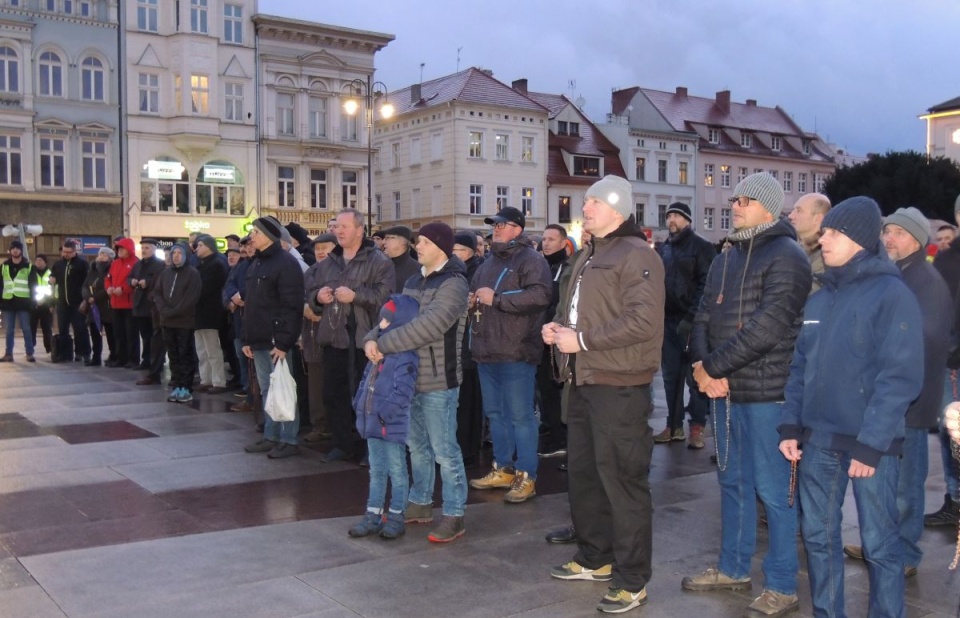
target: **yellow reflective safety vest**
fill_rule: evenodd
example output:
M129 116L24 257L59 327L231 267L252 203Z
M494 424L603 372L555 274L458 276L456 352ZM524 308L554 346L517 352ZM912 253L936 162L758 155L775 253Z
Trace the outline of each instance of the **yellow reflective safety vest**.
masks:
M11 277L9 263L4 263L2 268L3 286L2 300L9 300L15 298L30 298L29 281L30 269L29 264L19 270L15 278Z

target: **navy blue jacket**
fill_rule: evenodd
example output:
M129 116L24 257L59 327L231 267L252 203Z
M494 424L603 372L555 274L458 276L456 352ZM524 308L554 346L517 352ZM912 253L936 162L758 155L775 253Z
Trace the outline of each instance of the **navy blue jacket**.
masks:
M380 363L375 364L368 362L359 388L354 398L353 405L357 413L356 428L362 439L377 438L402 444L406 442L409 424L410 406L416 391L419 357L416 350L409 350L404 352L388 353ZM388 302L392 301L396 307L394 317L389 326L381 331L382 335L409 322L419 315L420 304L410 296L393 293Z
M924 359L922 318L916 298L902 281L897 267L884 255L871 254L864 249L843 266L828 269L818 278L824 286L807 300L786 388L780 428L781 440L794 439L826 449L844 451L861 463L875 468L883 455L899 455L902 451L905 413L922 388Z

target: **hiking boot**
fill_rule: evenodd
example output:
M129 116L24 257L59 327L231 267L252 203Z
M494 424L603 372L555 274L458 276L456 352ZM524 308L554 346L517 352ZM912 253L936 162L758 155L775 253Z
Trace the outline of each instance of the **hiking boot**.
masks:
M267 456L271 459L280 459L298 455L300 454L299 446L292 444L281 442L276 445L273 449L268 452Z
M508 503L522 503L528 499L536 496L535 485L535 480L530 478L528 472L517 471L511 484L510 489L504 496L504 501Z
M545 539L548 543L557 544L568 544L577 542L577 537L575 528L572 524L563 528L552 530L546 534Z
M14 362L14 360L11 354L6 354L2 357L0 357L0 362Z
M654 436L654 443L663 444L673 441L681 441L685 440L685 436L683 427L671 430L668 426L662 431Z
M595 569L589 569L581 565L575 561L571 561L563 565L551 568L550 572L550 576L557 579L568 580L603 581L608 581L612 580L612 565L608 564Z
M405 512L405 523L433 523L433 508L432 504L425 504L423 505L408 501Z
M35 356L31 354L27 354L25 357L26 361L32 363L36 362L36 360Z
M255 411L255 406L245 401L240 403L231 405L229 409L232 412L243 413L247 413Z
M498 468L495 462L494 466L488 474L482 478L471 480L469 484L471 488L478 489L511 488L515 476L514 469L509 467Z
M703 436L703 427L698 425L690 425L690 433L687 445L688 449L696 449L698 450L704 448L705 444Z
M746 589L751 587L751 580L749 576L741 579L734 579L722 573L715 567L711 566L704 572L699 575L684 577L681 583L683 589L694 591L731 590L737 590Z
M464 516L451 516L443 515L439 524L428 536L428 541L436 543L445 543L453 541L460 537L465 533L464 520Z
M248 453L265 453L273 450L277 443L271 440L263 439L248 445L243 449Z
M363 519L354 526L348 530L349 537L358 538L365 537L379 532L383 529L385 519L382 514L373 513L368 511L364 515Z
M762 594L753 601L748 607L744 615L748 617L760 617L781 616L799 609L799 602L797 594L782 594L770 590L764 589Z
M610 588L607 593L596 607L597 610L604 613L623 613L647 603L647 594L645 588L635 593L618 588Z
M915 566L904 566L904 578L908 578L916 576L918 573L918 568Z
M944 504L939 510L933 513L924 515L924 527L952 526L956 526L960 515L960 503L954 501L949 493L944 495Z
M177 402L182 390L183 389L179 388L174 388L168 396L167 399L168 402Z
M101 366L102 362L100 357L96 357L94 358L88 359L84 361L84 367L97 366Z
M177 400L178 403L188 403L193 401L193 397L191 391L186 388L181 388Z
M386 521L379 533L380 537L387 540L394 540L399 538L405 534L405 517L403 513L396 513L389 511L386 516Z
M843 553L849 557L854 559L861 560L865 560L862 548L861 546L851 545L843 545Z

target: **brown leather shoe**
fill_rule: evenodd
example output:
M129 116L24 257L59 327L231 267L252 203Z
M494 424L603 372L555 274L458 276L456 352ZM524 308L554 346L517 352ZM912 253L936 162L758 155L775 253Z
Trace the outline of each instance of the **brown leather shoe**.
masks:
M213 395L225 393L228 390L224 387L212 386L206 390L207 394Z
M160 384L160 381L148 376L136 381L136 385L140 386L155 385Z
M246 413L255 411L255 407L247 402L243 402L230 406L230 411L233 412Z
M201 384L193 388L193 393L201 393L208 392L212 387L212 385L209 385Z

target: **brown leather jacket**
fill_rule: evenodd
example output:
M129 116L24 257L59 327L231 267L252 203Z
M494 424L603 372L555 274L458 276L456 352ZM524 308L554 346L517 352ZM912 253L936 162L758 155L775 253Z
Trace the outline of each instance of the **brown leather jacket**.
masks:
M594 238L590 248L580 252L572 268L569 280L563 287L555 321L564 325L568 325L572 297L579 281L580 288L576 329L582 350L576 354L574 377L577 385L637 386L650 384L660 365L664 323L664 269L661 259L649 245L631 216L620 228L604 238ZM562 358L558 358L558 367L563 365Z

